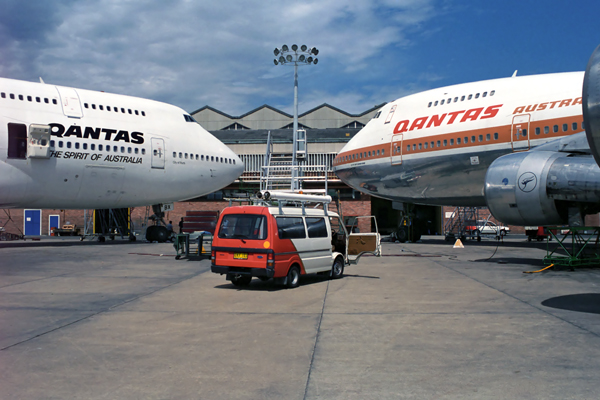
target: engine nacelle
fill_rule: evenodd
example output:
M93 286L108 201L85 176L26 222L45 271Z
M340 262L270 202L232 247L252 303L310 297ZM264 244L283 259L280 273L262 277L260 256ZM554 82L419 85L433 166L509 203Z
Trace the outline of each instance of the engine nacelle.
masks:
M500 157L491 164L486 173L484 192L487 204L494 217L506 224L521 225L560 225L566 223L567 216L558 210L554 199L550 198L547 193L548 172L556 159L566 156L557 152L533 151L531 152L514 153Z

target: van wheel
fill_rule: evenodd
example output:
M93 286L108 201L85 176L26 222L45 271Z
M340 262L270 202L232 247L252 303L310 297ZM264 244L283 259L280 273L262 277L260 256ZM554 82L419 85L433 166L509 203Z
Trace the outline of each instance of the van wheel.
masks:
M234 286L248 286L252 280L252 276L248 275L232 275L231 277L231 281Z
M299 267L295 265L291 267L290 268L287 275L285 285L289 288L295 288L299 286L300 272Z
M344 264L342 259L338 257L339 258L336 258L333 264L331 272L331 278L334 279L338 279L342 277L343 276L344 268Z

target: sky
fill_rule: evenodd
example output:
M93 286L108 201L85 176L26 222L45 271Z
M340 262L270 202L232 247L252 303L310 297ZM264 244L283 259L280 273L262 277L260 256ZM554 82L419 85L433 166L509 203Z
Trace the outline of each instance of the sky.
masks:
M273 64L273 51L276 47L306 44L319 50L317 65L304 65L299 68L299 113L305 112L324 103L357 115L375 106L415 92L453 84L511 76L516 69L522 75L584 70L591 53L600 43L600 2L596 0L503 0L491 1L459 0L312 0L304 1L282 0L97 0L0 0L0 77L37 81L41 77L46 83L137 96L174 104L190 112L208 105L235 117L266 104L291 114L293 110L293 66Z

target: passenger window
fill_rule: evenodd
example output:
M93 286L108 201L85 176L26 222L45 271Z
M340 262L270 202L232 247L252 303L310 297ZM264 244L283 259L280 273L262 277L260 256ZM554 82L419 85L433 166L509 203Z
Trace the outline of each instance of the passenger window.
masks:
M454 139L452 139L454 138L450 139L450 145L453 146L454 144Z
M98 150L101 151L103 150L103 145L101 144L98 145Z
M80 147L80 146L79 142L75 142L75 149L79 149Z
M475 96L475 99L479 98L480 94L478 92Z
M327 227L326 226L325 219L317 217L315 218L309 217L305 218L309 238L328 237Z
M473 96L473 95L470 94L468 97L468 100L471 100Z
M92 109L96 110L94 109L96 109L96 105L95 104L91 104Z
M499 136L499 135L496 131L494 134L494 140L498 140Z
M432 106L432 102L429 102L428 107L431 107ZM4 96L3 95L3 97L4 97Z
M487 96L487 92L484 92L482 95L482 97L486 97Z
M445 140L447 139L443 140L443 144L445 148L447 145L447 140Z
M66 146L67 148L71 148L72 146L71 142L69 141L70 142L66 142Z
M19 100L23 101L24 99L23 95L18 95Z
M99 110L104 110L103 105L99 105L98 108L99 106Z
M558 130L558 125L554 125L553 127L553 131L554 133L558 132L559 128Z
M139 154L139 148L135 148L134 151L135 154Z
M437 106L438 105L438 101L435 101L434 106Z
M303 221L301 217L277 217L276 220L280 239L306 238L306 234Z
M441 147L441 143L439 139L437 142L437 147Z
M492 136L488 133L487 135L486 133L486 141L490 141L491 137Z
M177 154L176 152L173 152L173 158L176 158Z
M479 135L478 140L479 138L479 142L482 142L483 140L483 135Z
M125 153L125 147L123 146L121 146L121 153Z
M145 155L146 151L145 148L142 148L141 150L141 154L144 155Z
M475 143L476 141L476 136L471 136L471 143Z
M258 240L265 240L267 237L267 220L264 215L246 214L228 214L223 217L219 230L218 237L221 238L241 239Z
M568 124L563 124L562 127L563 132L566 132L568 129Z
M458 102L458 97L455 97L454 100L454 102Z
M542 132L541 131L539 127L536 127L535 130L535 134L538 135Z
M544 128L544 134L548 134L549 132L549 128L550 127L546 126Z
M463 96L465 95L461 96L461 101L464 101L465 100L465 96Z
M441 100L440 103L440 105L443 105L445 102L445 100Z
M457 145L460 145L461 143L461 138L460 137L456 139Z
M490 96L493 96L495 94L495 90L493 90L490 92Z
M577 130L577 128L578 124L575 122L573 123L572 124L572 130L575 130L573 131Z
M464 142L465 144L469 143L468 137L464 137Z

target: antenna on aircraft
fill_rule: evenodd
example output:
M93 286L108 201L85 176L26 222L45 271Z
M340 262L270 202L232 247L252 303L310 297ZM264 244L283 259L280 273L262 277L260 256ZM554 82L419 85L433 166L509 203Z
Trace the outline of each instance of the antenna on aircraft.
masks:
M513 77L513 78L517 76L518 69L517 71L516 69L511 77Z
M43 77L39 77L40 83L45 84L45 83L42 78Z

